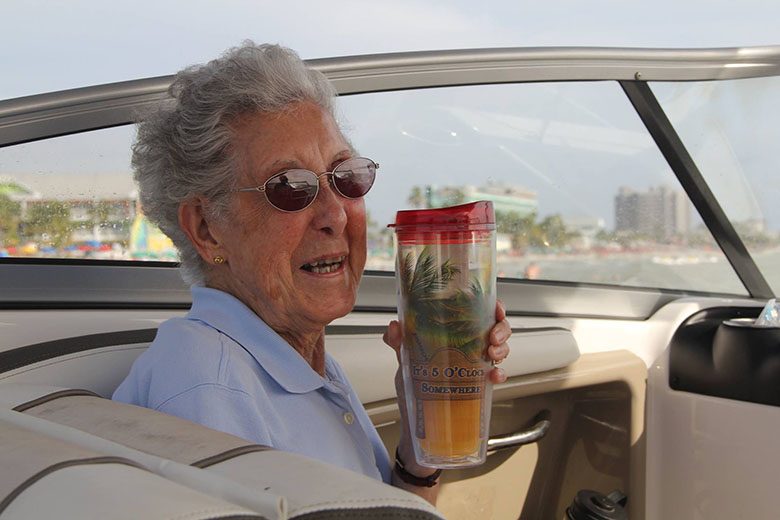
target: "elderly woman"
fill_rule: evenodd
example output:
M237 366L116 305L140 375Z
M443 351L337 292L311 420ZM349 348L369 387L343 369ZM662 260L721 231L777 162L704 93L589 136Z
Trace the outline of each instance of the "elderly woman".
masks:
M170 87L171 97L141 123L133 150L133 165L144 211L171 239L180 252L182 276L192 285L193 304L187 316L162 323L155 339L114 394L114 399L160 410L259 443L317 458L411 490L434 502L436 493L434 470L415 464L408 425L404 424L398 451L402 464L393 472L386 449L341 368L325 350L325 326L352 311L366 258L366 211L363 197L373 185L377 164L357 155L333 118L333 89L323 75L307 68L295 53L279 46L246 44L205 65L183 70ZM488 356L500 362L508 353L509 326L499 305ZM384 340L398 352L401 333L397 322L391 322ZM495 367L489 376L495 383L505 379L503 371Z

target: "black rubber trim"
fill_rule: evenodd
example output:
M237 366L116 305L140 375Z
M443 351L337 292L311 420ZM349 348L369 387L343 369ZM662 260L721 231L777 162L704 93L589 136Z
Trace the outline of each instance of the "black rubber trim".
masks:
M0 310L186 310L191 309L191 302L182 303L152 302L114 302L92 301L10 301L4 302L0 301Z
M223 452L200 460L192 463L190 465L197 468L203 469L245 454L273 450L273 448L266 446L254 444L251 444L230 449Z
M134 260L87 259L83 258L53 258L31 257L0 257L0 265L5 264L30 265L75 265L98 266L120 266L138 268L169 268L174 269L180 267L180 263L176 262L147 260L142 261Z
M326 335L349 335L372 334L382 334L386 331L387 327L386 325L328 325L325 329Z
M512 327L511 330L513 334L533 333L542 332L564 332L571 333L571 331L564 327Z
M326 335L350 335L373 334L383 334L387 330L387 326L380 326L368 325L364 326L358 325L330 325L326 327ZM511 329L513 334L518 334L539 332L552 331L562 331L571 332L563 327L515 327Z
M141 469L146 471L144 467L137 463L128 459L118 457L106 456L104 457L97 457L64 461L52 465L40 471L29 478L19 485L0 502L0 515L10 505L12 501L18 497L21 493L41 479L54 472L65 468L82 465L97 464L121 464Z
M221 516L213 517L209 520L267 520L266 517L258 515L229 515L227 516Z
M619 81L621 86L695 207L742 282L752 297L765 299L773 297L773 291L760 271L735 229L707 184L705 180L647 83L640 81Z
M48 394L16 406L11 410L18 412L22 412L60 398L74 396L86 396L102 398L100 395L92 391L83 389L65 389Z
M302 520L358 520L362 519L375 520L401 519L404 520L441 520L441 517L429 512L416 509L405 508L402 506L383 506L381 507L373 507L359 508L355 507L347 508L326 509L321 511L311 512L300 515L290 514L289 519Z
M9 371L35 363L74 353L118 345L126 345L152 342L156 334L157 328L128 330L66 338L20 347L0 353L0 373Z

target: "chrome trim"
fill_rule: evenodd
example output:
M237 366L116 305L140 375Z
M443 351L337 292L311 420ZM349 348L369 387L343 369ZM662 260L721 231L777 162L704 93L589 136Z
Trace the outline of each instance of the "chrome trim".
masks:
M616 80L671 81L718 80L780 75L780 46L709 49L566 48L508 48L411 52L315 59L306 62L330 78L341 95L415 88L515 82ZM173 76L151 78L82 88L0 101L0 147L61 135L131 123L139 112L164 96Z
M551 425L548 414L543 412L536 417L536 423L530 428L526 430L512 434L498 437L492 437L487 440L487 451L490 452L502 449L519 447L523 445L536 442L543 438L547 433Z
M309 61L312 66L326 74L337 87L340 94L438 86L516 82L604 80L634 80L640 77L645 81L680 81L732 79L776 75L780 75L780 46L709 49L572 48L515 48L417 52L318 59Z
M137 119L139 114L159 101L165 93L174 76L160 77L87 87L0 101L0 147L69 134L127 124Z

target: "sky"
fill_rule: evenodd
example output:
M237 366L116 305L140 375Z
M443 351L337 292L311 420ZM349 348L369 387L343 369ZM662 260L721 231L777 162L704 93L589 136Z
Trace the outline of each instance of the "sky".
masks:
M242 0L113 0L104 2L79 0L5 0L0 3L0 65L0 100L62 89L170 74L188 65L204 62L246 39L278 43L293 48L304 58L406 51L461 48L548 46L667 47L729 47L780 44L780 0L656 0L652 2L602 0L490 1L459 0L443 1L400 0L388 1L356 0L273 2ZM104 169L102 165L128 161L129 128L106 132L106 142L118 143L112 153L107 144L104 157L91 156L90 165L66 162L87 154L73 153L82 145L86 151L95 145L94 136L78 145L75 137L52 143L46 158L34 147L2 150L0 168L15 170L17 164L37 171ZM392 158L402 148L387 133L372 147L378 161L392 168ZM420 148L429 159L447 156L447 148ZM590 201L595 206L611 205L612 190ZM382 221L391 217L394 206L383 210ZM562 201L549 212L572 206ZM778 209L771 220L776 228L780 218ZM718 150L720 141L701 144ZM579 186L568 190L576 196L582 196ZM128 134L117 141L110 133ZM519 111L518 118L528 114L530 108ZM763 164L755 169L772 173ZM780 186L770 192L780 197ZM525 166L533 159L524 154ZM594 170L605 170L592 162ZM746 207L743 200L733 206ZM412 124L413 112L405 124ZM399 192L396 201L406 197ZM764 114L771 121L775 114ZM501 152L511 158L512 151Z
M254 0L108 0L5 0L0 3L0 64L0 99L108 82L170 74L187 65L203 62L246 39L288 45L305 58L417 50L490 47L545 46L713 47L780 44L780 2L769 0L659 0L652 1L612 0L479 1L469 0L432 1L418 0L371 1L367 0L269 2Z

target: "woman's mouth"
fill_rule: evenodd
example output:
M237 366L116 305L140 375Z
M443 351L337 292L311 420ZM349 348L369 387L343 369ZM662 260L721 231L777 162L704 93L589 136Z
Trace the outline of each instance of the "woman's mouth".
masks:
M341 268L346 257L344 256L339 256L337 257L327 258L311 263L304 264L301 269L317 274L327 274L336 271Z

